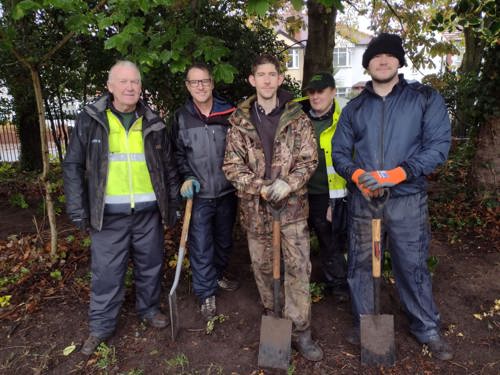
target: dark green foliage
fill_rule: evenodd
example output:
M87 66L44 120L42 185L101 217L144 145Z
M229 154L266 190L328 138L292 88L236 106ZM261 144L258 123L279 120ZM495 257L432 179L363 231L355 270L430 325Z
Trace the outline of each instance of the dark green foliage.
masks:
M277 55L287 47L281 42L277 41L273 32L257 21L252 23L252 29L246 25L245 18L233 10L230 2L219 2L217 6L207 6L196 9L184 9L174 14L165 12L163 22L168 23L170 18L181 19L187 24L191 25L198 36L214 38L221 41L229 51L228 55L223 59L223 64L228 64L236 69L232 81L225 79L224 72L227 66L216 65L212 66L216 83L216 91L222 96L236 104L243 98L253 94L254 90L247 81L253 59L260 53L269 53ZM172 71L168 63L150 69L144 77L144 86L153 101L164 113L168 113L183 104L187 97L187 91L184 84L185 74L185 67L180 71ZM207 62L210 66L210 61L206 60L206 55L193 50L191 55L184 56L186 60L186 67L195 62ZM299 87L297 83L287 80L283 86L297 95Z

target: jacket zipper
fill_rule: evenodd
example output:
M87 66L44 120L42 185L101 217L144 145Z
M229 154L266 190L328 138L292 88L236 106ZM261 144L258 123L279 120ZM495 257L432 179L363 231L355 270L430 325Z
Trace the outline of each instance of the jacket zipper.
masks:
M380 164L379 169L383 171L384 161L384 136L385 118L385 114L386 96L382 97L382 105L383 103L382 112L382 120L380 134L381 137L380 142Z

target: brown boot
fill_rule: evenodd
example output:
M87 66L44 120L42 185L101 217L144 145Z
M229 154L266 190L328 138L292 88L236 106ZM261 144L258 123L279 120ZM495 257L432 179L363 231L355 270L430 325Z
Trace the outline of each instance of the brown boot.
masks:
M308 329L304 331L295 332L292 342L293 347L306 359L310 361L321 361L323 358L323 352L317 343L312 340L311 331L312 330Z

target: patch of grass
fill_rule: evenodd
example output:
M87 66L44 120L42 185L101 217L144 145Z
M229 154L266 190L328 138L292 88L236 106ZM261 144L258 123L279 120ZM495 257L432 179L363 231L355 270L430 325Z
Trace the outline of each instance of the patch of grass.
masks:
M24 209L28 208L29 206L25 199L24 195L23 194L18 192L11 195L11 196L9 199L9 203L14 207L18 207Z
M31 271L27 268L23 267L21 267L19 271L20 272L14 273L16 274L0 277L0 290L9 286L10 285L14 284L25 275L29 273Z
M89 248L91 244L91 240L89 236L86 237L82 240L81 245L85 248Z
M128 371L127 372L125 375L145 375L144 370L140 369L132 369Z
M215 327L215 323L217 322L219 323L223 323L228 317L222 314L220 314L215 316L208 321L207 320L206 329L206 334L208 335L213 333Z
M313 282L311 283L310 284L310 289L311 299L313 303L318 302L324 298L325 283L317 283Z
M97 348L97 360L95 366L99 369L103 370L107 370L114 366L117 362L116 354L114 346L108 346L103 341Z
M182 374L187 369L189 365L189 361L186 355L182 353L181 353L176 356L170 359L165 360L165 363L167 367L167 369L181 371Z

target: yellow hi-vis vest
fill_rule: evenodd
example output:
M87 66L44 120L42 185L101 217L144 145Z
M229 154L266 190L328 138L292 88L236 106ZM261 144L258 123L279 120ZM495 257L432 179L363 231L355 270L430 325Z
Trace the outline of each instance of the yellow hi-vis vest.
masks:
M329 196L331 199L344 197L347 195L346 182L340 175L338 175L334 168L332 158L332 139L334 135L340 115L341 109L337 100L334 100L335 109L332 118L332 124L320 134L319 144L325 155L325 162L327 170L329 192Z
M107 182L105 196L105 204L110 205L125 204L129 205L132 209L136 208L138 204L156 201L156 196L155 196L149 172L146 164L142 132L142 117L138 118L131 126L128 131L123 126L117 116L108 108L107 115L110 130L109 135L109 162Z
M320 134L319 144L325 155L325 161L327 172L329 195L331 199L344 197L347 195L346 182L340 175L338 175L334 168L332 158L332 139L336 130L337 124L341 113L341 109L338 101L334 99L335 108L333 113L331 125ZM309 100L308 96L297 98L293 100L296 102L301 102L305 100Z

